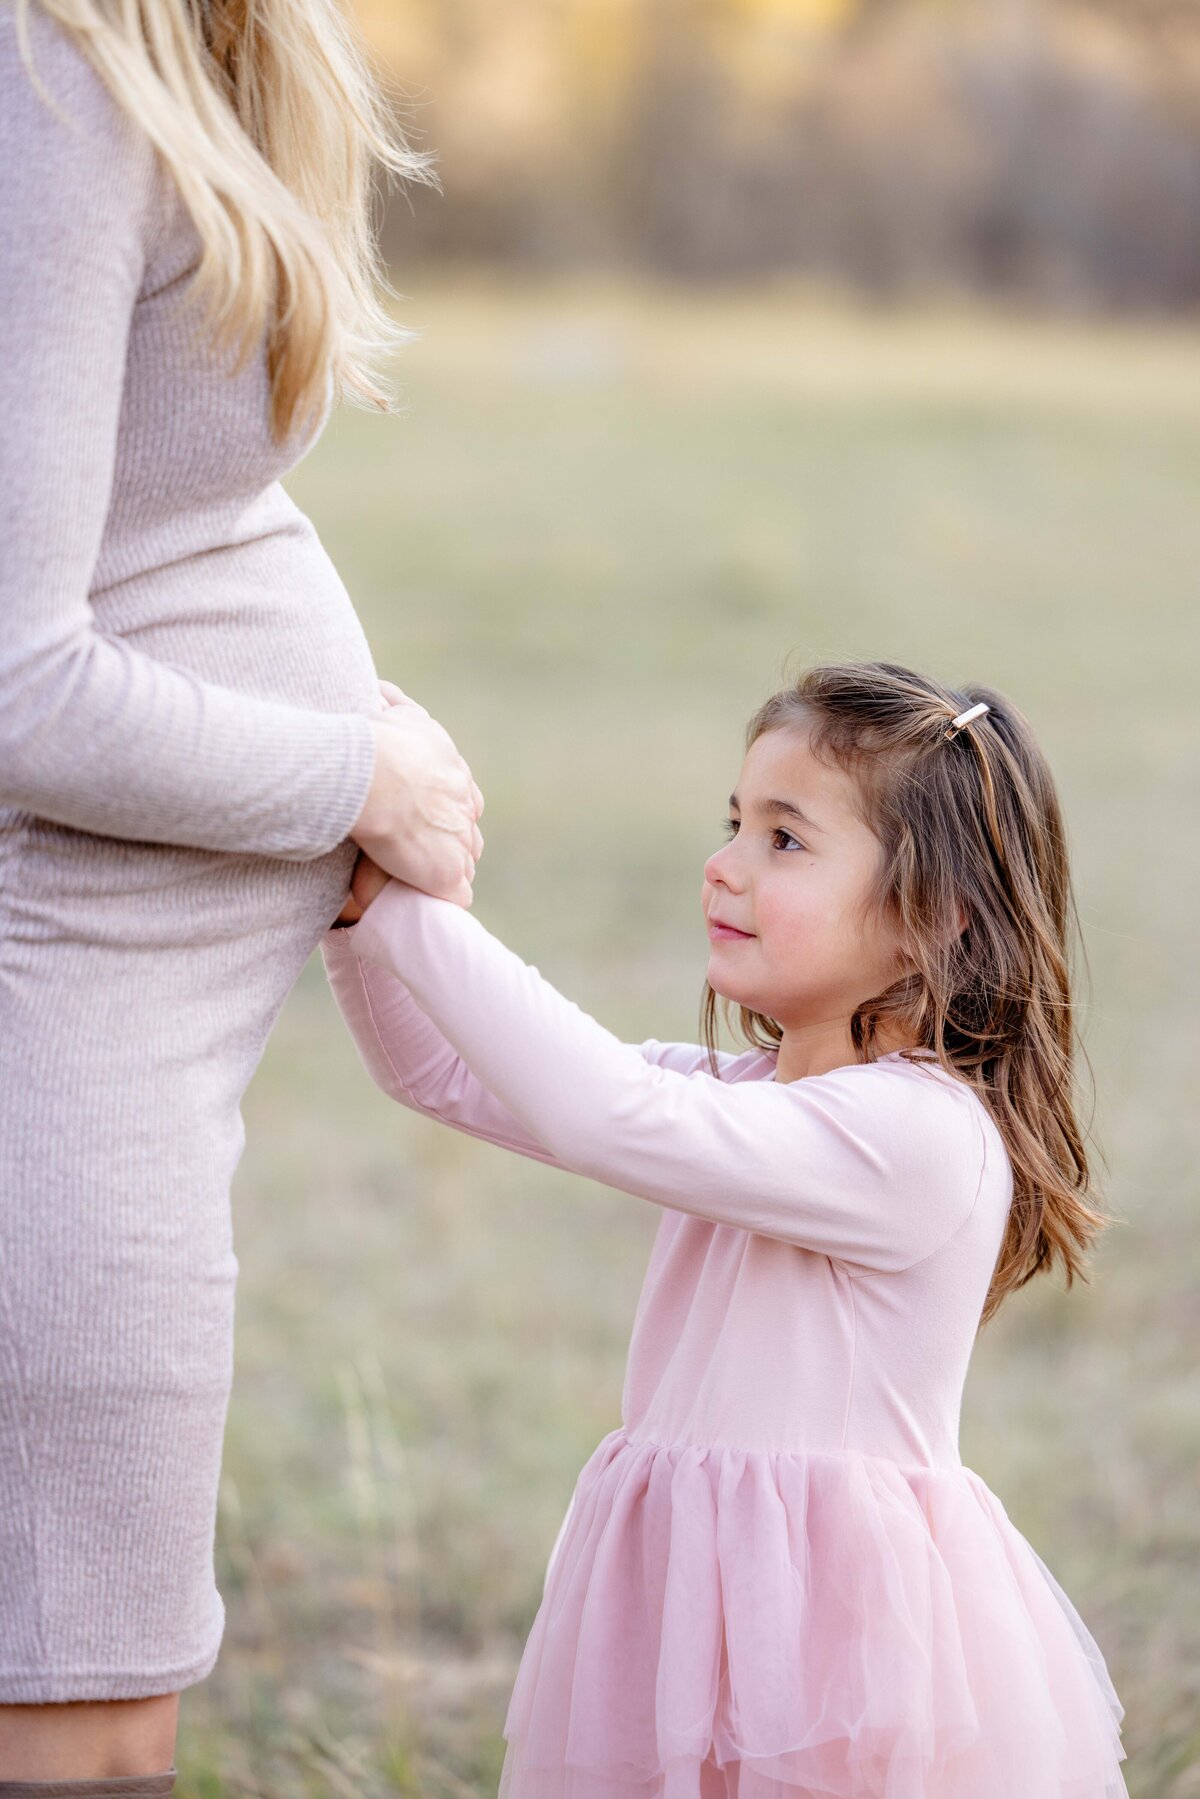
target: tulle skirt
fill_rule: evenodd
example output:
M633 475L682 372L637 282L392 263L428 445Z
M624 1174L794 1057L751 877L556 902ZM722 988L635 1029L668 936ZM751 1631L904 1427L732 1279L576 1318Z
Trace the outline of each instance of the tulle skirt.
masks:
M793 1453L634 1442L619 1428L603 1440L585 1465L549 1564L544 1595L521 1660L505 1724L508 1745L498 1799L961 1799L1127 1799L1119 1727L1123 1712L1100 1650L1065 1593L981 1478L968 1468L922 1469L852 1450Z

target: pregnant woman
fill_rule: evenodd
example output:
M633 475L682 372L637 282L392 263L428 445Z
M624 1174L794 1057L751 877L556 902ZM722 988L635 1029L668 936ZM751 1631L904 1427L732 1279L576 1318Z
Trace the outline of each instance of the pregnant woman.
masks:
M244 1143L240 1102L289 989L346 900L358 846L397 877L466 906L480 849L482 797L452 739L420 706L385 706L362 627L313 527L280 486L348 389L385 408L369 359L402 337L381 300L386 281L369 225L371 153L396 172L424 178L425 164L389 132L382 97L333 0L0 0L0 1390L0 1799L171 1792L179 1693L214 1667L225 1623L212 1558L221 1449L231 1377L235 1278L229 1186Z

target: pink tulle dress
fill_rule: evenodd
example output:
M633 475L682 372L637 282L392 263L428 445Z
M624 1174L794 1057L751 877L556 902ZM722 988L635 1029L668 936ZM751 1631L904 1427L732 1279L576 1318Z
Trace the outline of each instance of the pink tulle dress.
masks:
M468 1133L648 1199L663 1210L634 1324L620 1426L602 1440L582 1470L556 1543L508 1709L501 1799L1051 1799L1127 1799L1119 1727L1123 1712L1099 1649L1070 1600L979 1475L961 1463L956 1436L966 1371L1011 1201L1012 1167L986 1106L927 1051L776 1083L774 1053L722 1054L718 1081L695 1044L619 1041L486 930L473 913L393 880L352 927L331 929L321 943L327 976L371 1078L398 1102Z

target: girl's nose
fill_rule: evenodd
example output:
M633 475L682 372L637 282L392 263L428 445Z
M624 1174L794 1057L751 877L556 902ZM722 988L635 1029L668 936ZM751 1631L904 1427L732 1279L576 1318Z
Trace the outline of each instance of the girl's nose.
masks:
M713 885L720 883L733 888L737 887L736 868L732 853L733 841L722 846L707 859L704 868L704 879Z

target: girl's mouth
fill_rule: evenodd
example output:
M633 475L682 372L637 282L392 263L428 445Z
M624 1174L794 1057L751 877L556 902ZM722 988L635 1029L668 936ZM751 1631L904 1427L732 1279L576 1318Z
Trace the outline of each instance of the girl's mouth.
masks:
M711 939L717 941L737 941L750 940L753 934L740 931L734 927L709 919L708 924L708 933Z

